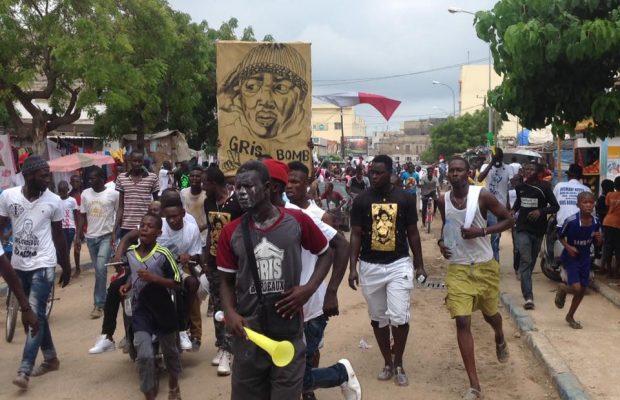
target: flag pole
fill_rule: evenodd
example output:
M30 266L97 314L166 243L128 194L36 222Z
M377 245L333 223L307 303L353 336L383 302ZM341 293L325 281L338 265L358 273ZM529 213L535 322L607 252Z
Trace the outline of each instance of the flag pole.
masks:
M343 113L343 107L340 107L340 112L341 132L341 155L343 162L345 159L345 150L344 146L345 146L344 132Z

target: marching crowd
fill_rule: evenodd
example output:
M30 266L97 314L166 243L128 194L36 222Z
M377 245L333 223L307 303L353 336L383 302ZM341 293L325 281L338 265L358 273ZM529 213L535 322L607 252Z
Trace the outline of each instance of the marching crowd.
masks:
M448 261L446 305L456 325L458 343L470 384L462 399L471 400L482 396L475 363L470 314L479 309L494 331L497 360L505 363L509 357L499 312L499 240L501 233L512 228L515 271L520 282L526 311L535 309L532 274L544 236L557 237L565 249L561 257L567 278L558 290L555 303L561 309L568 293L574 296L565 320L575 330L583 326L573 318L590 280L591 245L602 245L603 265L612 275L611 256L620 250L620 190L620 180L603 182L603 195L598 200L580 180L581 167L571 164L567 180L552 188L541 165L534 161L506 164L499 148L486 165L456 157L424 170L407 163L401 172L387 155L376 156L369 164L360 159L341 171L351 203L334 189L333 175L339 171L325 164L313 171L299 161L286 164L267 157L241 165L235 177L227 177L214 165L207 167L183 165L180 174L171 174L169 162L156 174L145 169L142 152L129 153L127 170L110 181L101 167L89 167L84 191L79 176L57 185L58 196L49 190L51 175L47 163L36 154L25 159L20 169L25 183L0 193L0 231L12 226L12 245L0 259L0 271L19 302L28 337L14 384L25 390L31 378L60 369L45 311L57 263L61 266L60 284L65 287L71 279L70 248L74 248L75 276L80 274L79 252L85 241L96 273L91 318L102 320L101 330L89 354L114 351L117 315L122 307L125 318L123 345L138 365L140 389L148 400L157 396L152 336L156 334L169 376L169 399L180 399L180 351L198 351L202 342L202 302L209 298L214 310L224 311L225 321L214 318L216 355L211 361L218 376L231 376L231 399L315 399L315 389L340 387L345 399L361 399L362 388L351 364L345 357L330 367L319 367L320 351L329 319L339 314L337 291L349 267L348 284L352 290L360 289L367 303L370 322L384 362L376 378L403 386L410 384L403 361L408 335L413 282L426 280L418 222L418 210L426 222L427 203L431 198L443 221L438 247ZM276 340L290 340L295 350L292 362L284 368L274 366L268 354L246 338L245 326ZM349 203L350 239L343 234L338 212ZM117 270L108 281L107 263L115 262ZM44 361L34 366L40 348ZM445 180L450 189L441 191Z

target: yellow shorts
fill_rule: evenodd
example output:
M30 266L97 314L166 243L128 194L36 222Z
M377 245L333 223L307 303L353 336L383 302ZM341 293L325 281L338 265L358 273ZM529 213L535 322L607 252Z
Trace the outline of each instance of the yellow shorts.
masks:
M448 266L448 270L446 278L446 285L448 292L446 299L446 304L450 312L452 318L459 316L468 316L478 309L486 316L492 316L496 314L498 310L499 293L500 283L500 267L494 258L487 262L474 264L473 266L452 264Z

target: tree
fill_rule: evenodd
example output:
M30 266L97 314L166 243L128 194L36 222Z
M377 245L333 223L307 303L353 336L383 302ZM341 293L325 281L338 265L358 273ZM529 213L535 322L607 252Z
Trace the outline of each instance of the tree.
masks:
M115 62L122 66L128 73L111 84L106 90L102 100L106 107L106 111L96 116L95 132L102 136L118 138L127 133L133 132L138 135L137 148L144 149L144 133L169 128L178 129L185 132L196 132L199 122L194 111L201 100L200 88L204 83L209 66L206 35L202 24L191 23L189 15L170 9L166 2L159 0L127 0L122 3L122 17L118 21L119 28L127 32L129 53L121 55Z
M593 122L585 134L591 139L615 136L620 126L620 94L616 85L620 62L620 9L617 1L589 0L557 0L553 1L531 0L501 0L491 10L476 13L476 29L479 37L490 44L496 72L504 77L502 84L489 93L490 104L506 118L508 113L518 116L524 126L539 129L552 124L553 132L563 138L565 134L573 132L578 122L592 118Z
M79 118L82 111L93 112L101 89L122 72L113 62L115 54L125 49L125 36L114 29L114 22L118 15L115 2L103 0L82 0L32 1L0 0L0 98L18 136L32 136L36 153L44 153L46 134L63 125L71 124ZM16 101L33 117L30 129L24 125L15 106ZM46 101L48 108L37 104L41 100Z
M444 122L432 128L430 132L431 143L431 147L422 154L422 160L429 162L436 161L440 154L449 157L456 153L461 153L469 148L484 145L488 142L486 137L488 125L488 109L483 109L454 118L450 117Z
M123 24L129 32L132 56L118 62L125 63L135 76L128 82L111 86L106 102L106 111L97 116L95 130L100 136L119 137L128 132L135 132L138 137L137 148L144 148L144 133L171 128L184 132L191 148L216 148L217 132L216 80L215 71L216 60L215 45L216 40L240 40L237 35L238 21L234 18L221 24L219 29L210 28L207 22L192 23L189 15L172 10L161 0L149 0L150 8L157 9L144 16L144 1L138 1L139 8L127 7ZM256 41L253 30L251 25L243 30L241 40ZM273 39L267 35L265 39ZM130 6L132 1L126 1Z

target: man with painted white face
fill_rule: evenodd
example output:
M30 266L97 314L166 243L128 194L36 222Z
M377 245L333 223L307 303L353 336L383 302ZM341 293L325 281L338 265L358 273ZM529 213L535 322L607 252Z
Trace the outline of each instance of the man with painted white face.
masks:
M231 383L232 388L231 399L297 399L301 398L305 365L305 346L303 340L302 307L317 289L329 270L331 258L328 242L310 218L298 210L282 209L271 204L270 197L270 176L266 167L260 161L248 161L238 169L236 179L236 192L240 205L247 212L244 216L225 225L218 240L217 264L221 279L221 297L227 329L234 335L233 346L234 359ZM245 326L274 339L291 341L295 349L293 360L287 366L280 368L274 366L268 354L246 339ZM300 285L301 273L301 247L319 256L314 271L306 285Z

